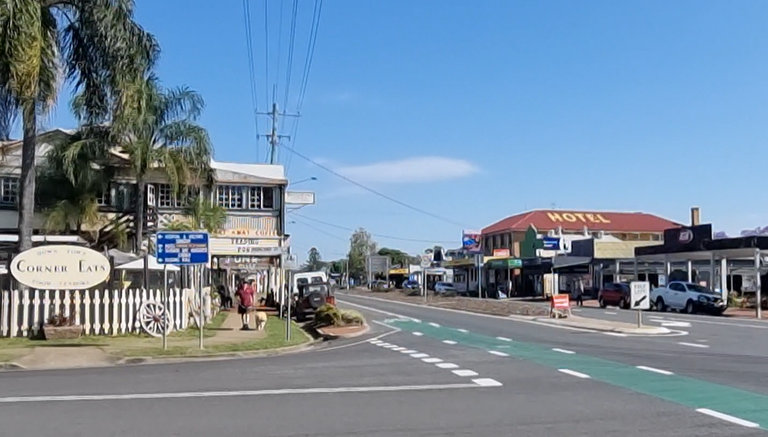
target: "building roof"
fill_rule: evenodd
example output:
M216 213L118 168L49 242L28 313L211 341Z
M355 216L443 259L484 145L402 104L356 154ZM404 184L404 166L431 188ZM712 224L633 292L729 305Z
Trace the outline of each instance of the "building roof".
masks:
M506 218L483 229L481 234L491 234L506 231L525 231L532 225L539 231L554 230L561 226L564 231L583 231L585 227L594 231L619 232L662 232L666 229L682 226L678 223L652 214L637 212L608 212L586 211L546 210L534 210Z
M263 183L288 184L283 166L270 164L249 164L225 162L218 162L211 159L211 166L216 172L216 180L219 182L242 182Z

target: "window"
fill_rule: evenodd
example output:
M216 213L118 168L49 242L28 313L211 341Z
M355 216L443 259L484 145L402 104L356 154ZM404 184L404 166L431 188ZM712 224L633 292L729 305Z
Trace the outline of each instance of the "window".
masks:
M218 204L223 207L229 209L268 210L272 210L276 207L275 196L275 188L271 187L252 187L230 186L217 186L217 192Z
M2 177L2 183L0 187L1 191L0 196L1 194L0 201L4 204L17 204L18 200L19 188L19 179L14 177Z
M96 198L96 201L99 206L110 206L111 204L111 193L109 188L108 188L102 192L101 195Z
M199 190L194 187L188 187L179 197L174 193L170 184L157 184L158 196L158 208L181 208L187 206L191 200L199 194Z
M217 186L217 197L219 206L229 209L243 209L244 206L243 201L243 187L237 186Z

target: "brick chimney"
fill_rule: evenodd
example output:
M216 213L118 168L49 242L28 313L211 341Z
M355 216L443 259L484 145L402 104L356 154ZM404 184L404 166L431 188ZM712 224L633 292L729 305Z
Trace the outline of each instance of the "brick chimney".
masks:
M696 226L700 224L700 208L698 207L692 207L691 210L691 226Z

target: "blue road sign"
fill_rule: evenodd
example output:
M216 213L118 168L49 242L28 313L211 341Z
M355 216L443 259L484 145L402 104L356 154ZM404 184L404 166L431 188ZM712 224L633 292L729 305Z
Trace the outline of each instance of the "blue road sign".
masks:
M546 250L560 250L561 248L561 239L556 237L545 237L541 240L543 240L543 248Z
M205 232L157 232L157 260L159 264L185 265L206 264L209 262L209 235Z

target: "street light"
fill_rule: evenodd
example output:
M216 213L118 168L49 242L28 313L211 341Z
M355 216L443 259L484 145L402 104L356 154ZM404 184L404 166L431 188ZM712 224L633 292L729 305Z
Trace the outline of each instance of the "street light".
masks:
M315 176L308 178L297 181L298 182L289 183L289 185L294 185L305 182L310 181L316 181L317 179L317 177L313 177Z

